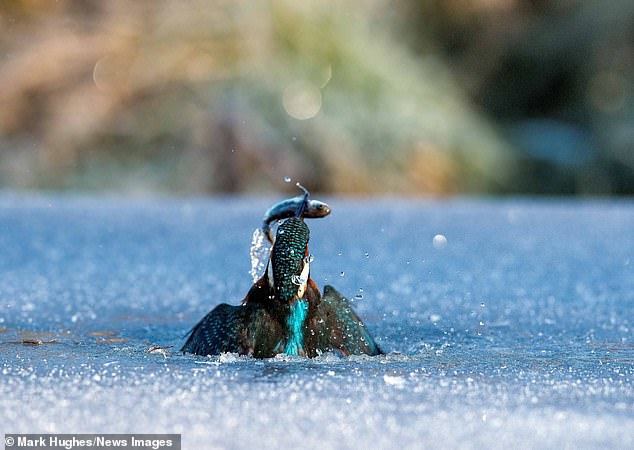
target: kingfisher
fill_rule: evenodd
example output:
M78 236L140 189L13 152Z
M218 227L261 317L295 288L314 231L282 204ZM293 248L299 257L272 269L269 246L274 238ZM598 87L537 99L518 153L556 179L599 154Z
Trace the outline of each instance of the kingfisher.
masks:
M349 301L332 286L326 285L322 294L314 280L310 276L310 264L312 260L308 248L310 231L303 219L304 202L293 217L287 219L279 225L266 269L263 274L251 287L240 305L219 304L193 327L181 351L206 356L229 352L261 358L268 358L280 354L311 357L327 352L334 352L343 355L378 355L382 353L362 321L352 308Z

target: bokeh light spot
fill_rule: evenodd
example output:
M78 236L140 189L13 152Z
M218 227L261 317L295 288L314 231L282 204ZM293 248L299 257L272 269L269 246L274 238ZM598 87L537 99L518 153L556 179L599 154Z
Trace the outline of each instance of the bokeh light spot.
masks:
M299 120L305 120L315 117L320 111L322 103L321 93L319 88L310 83L304 82L296 82L286 87L283 93L282 99L284 108L288 115Z

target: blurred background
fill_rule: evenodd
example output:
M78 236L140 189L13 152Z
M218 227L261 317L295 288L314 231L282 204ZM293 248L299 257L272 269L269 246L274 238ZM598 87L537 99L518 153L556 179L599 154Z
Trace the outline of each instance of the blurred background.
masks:
M283 179L299 180L315 192L363 195L541 194L618 195L634 193L634 0L355 0L343 2L295 1L36 0L1 0L0 11L0 189L96 191L130 195L189 195L224 193L265 193L293 189Z

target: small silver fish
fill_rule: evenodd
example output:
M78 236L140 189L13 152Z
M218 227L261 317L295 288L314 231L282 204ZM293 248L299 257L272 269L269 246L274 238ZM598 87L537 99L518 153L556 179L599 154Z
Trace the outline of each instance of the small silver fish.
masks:
M309 193L303 186L297 184L299 188L303 190L305 194L292 198L283 200L277 203L267 210L264 216L261 229L266 236L269 242L273 243L274 239L271 229L271 224L276 221L292 217L299 215L305 218L321 218L330 214L331 210L329 206L325 203L320 201L308 199Z

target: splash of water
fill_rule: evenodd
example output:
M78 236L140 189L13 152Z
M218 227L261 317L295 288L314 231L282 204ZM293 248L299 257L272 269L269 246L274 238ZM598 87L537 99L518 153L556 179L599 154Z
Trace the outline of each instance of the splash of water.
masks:
M263 231L258 228L253 232L250 250L249 253L250 254L251 266L250 273L254 282L259 279L265 269L271 251L271 247Z

